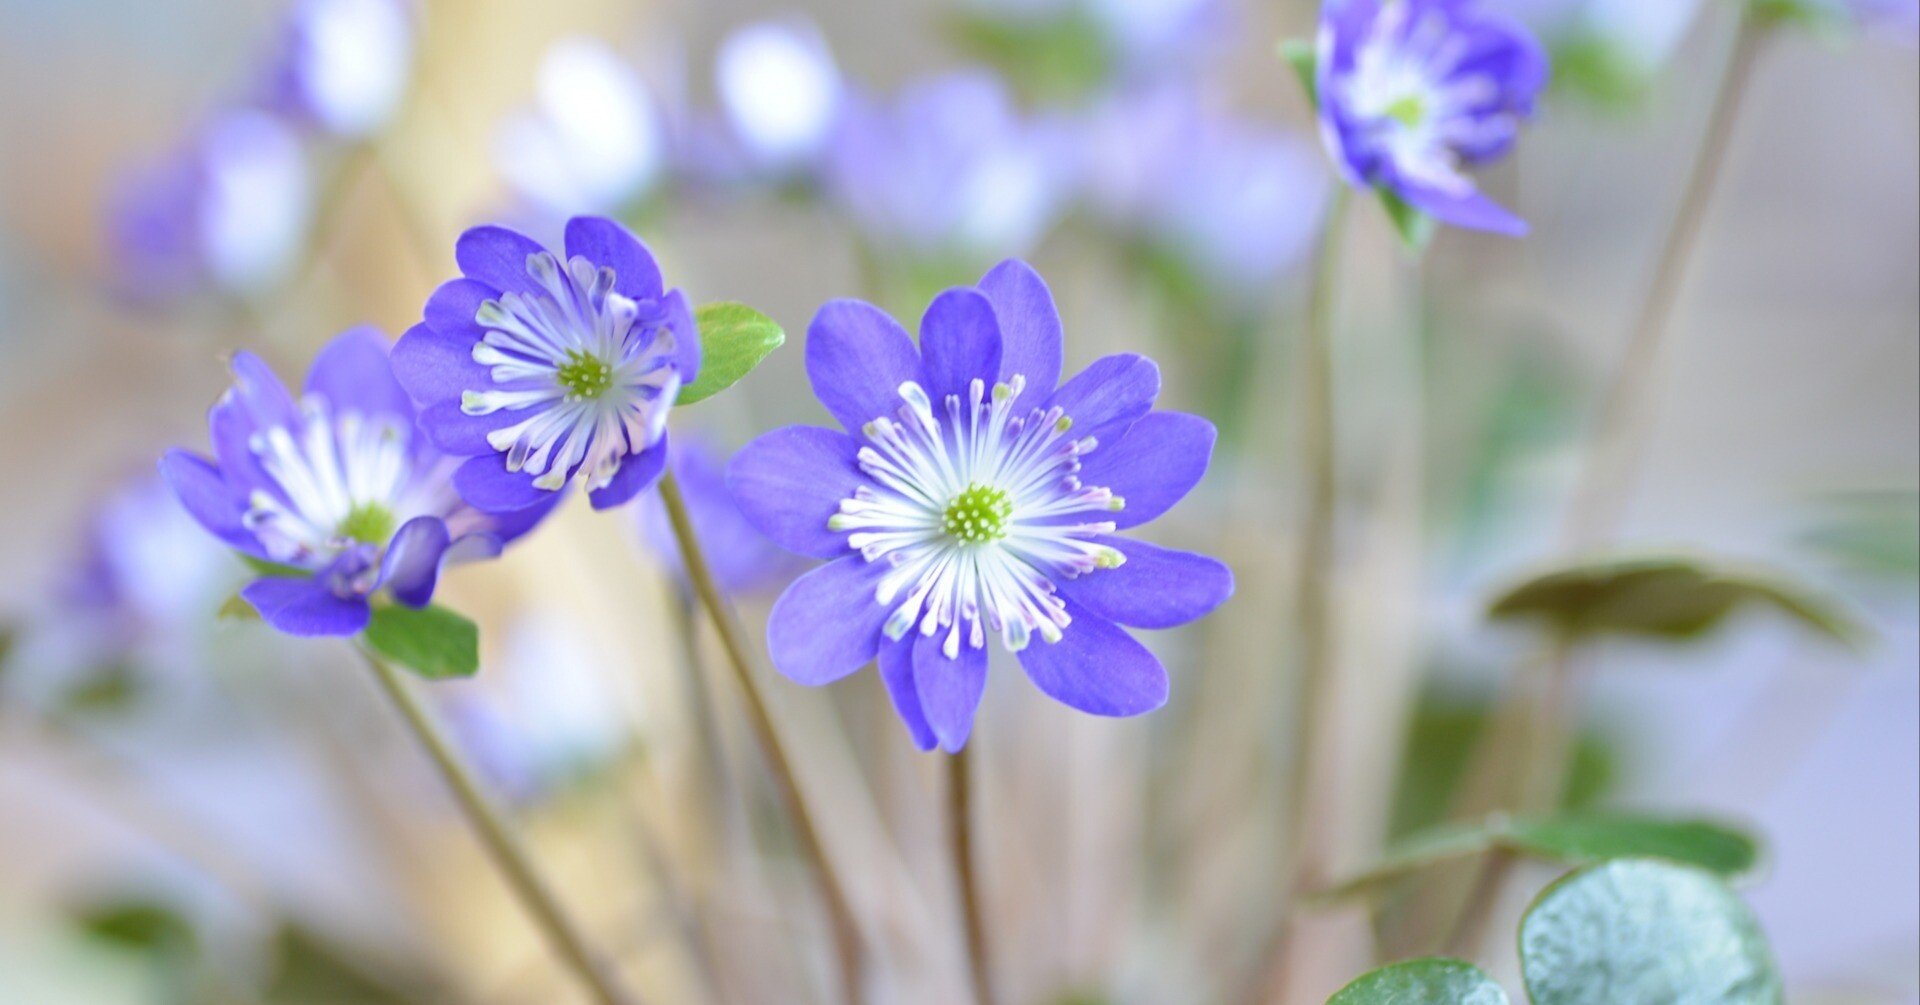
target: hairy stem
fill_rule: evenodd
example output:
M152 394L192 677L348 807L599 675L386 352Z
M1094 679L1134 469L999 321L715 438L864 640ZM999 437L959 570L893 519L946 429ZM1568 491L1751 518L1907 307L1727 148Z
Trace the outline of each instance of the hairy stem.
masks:
M398 671L364 648L360 652L383 690L435 765L483 846L541 931L602 1005L640 1005L641 1000L622 988L612 966L589 945L579 925L560 904L557 897L534 866L528 852L483 791L481 785L443 735Z
M716 582L698 540L677 481L670 469L661 477L659 488L688 578L715 627L746 703L750 724L763 751L801 847L821 887L839 961L845 1001L850 1005L863 1003L863 951L860 932L841 878L827 855L814 820L756 678L745 638Z
M998 999L994 991L984 920L983 885L976 868L977 852L974 836L972 755L969 748L963 748L948 758L948 818L955 872L961 907L969 968L977 1002L981 1005L995 1005Z

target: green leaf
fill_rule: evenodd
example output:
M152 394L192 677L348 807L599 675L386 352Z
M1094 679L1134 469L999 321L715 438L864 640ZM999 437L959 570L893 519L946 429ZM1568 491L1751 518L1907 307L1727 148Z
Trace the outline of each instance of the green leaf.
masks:
M1507 1005L1509 1000L1504 990L1479 968L1462 960L1435 957L1404 961L1379 968L1362 975L1329 998L1326 1005Z
M397 979L333 946L314 933L294 924L285 924L276 934L274 945L274 966L262 998L270 1005L321 1005L350 1002L360 1005L402 1005L439 999L425 994L417 979L410 977Z
M236 593L227 598L217 610L216 617L222 620L259 621L260 617L258 610L241 595Z
M985 16L959 15L949 19L946 26L961 49L995 66L1024 99L1040 105L1073 104L1088 96L1113 76L1113 54L1101 25L1077 9L1071 9L1062 16L1008 19Z
M703 304L695 312L701 343L701 363L697 380L681 389L675 404L686 405L703 400L731 386L747 375L768 355L784 342L785 334L779 325L765 315L745 305L731 302Z
M1858 644L1864 630L1834 601L1773 572L1736 568L1693 556L1596 557L1536 576L1503 593L1489 606L1492 620L1541 622L1557 633L1574 641L1611 633L1677 641L1699 638L1720 627L1737 610L1750 607L1770 608L1813 632L1852 647Z
M1437 232L1437 223L1432 217L1408 204L1396 194L1386 189L1376 189L1380 200L1406 251L1415 255L1422 253Z
M74 919L87 936L121 948L159 955L185 955L193 950L196 940L193 928L178 912L160 902L137 898L106 902L81 908Z
M461 615L436 605L418 609L394 604L386 604L374 607L371 619L360 638L373 652L427 679L471 676L478 670L478 629L474 623Z
M1314 42L1309 39L1294 38L1281 41L1279 45L1279 55L1292 69L1304 90L1312 107L1318 110L1317 75L1317 52Z
M1780 1005L1784 1000L1781 984L1764 937L1750 909L1718 878L1704 870L1653 859L1615 859L1577 871L1549 886L1529 908L1520 927L1520 953L1525 984L1534 1005L1673 1005Z
M1621 857L1661 858L1696 866L1729 880L1753 872L1760 858L1757 842L1745 833L1712 821L1607 813L1578 813L1514 820L1500 813L1478 823L1441 825L1397 842L1375 865L1315 896L1316 901L1341 899L1439 863L1497 850L1578 866Z

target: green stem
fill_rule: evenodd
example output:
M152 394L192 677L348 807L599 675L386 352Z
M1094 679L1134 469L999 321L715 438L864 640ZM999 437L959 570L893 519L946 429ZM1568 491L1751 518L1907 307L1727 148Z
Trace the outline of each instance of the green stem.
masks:
M1300 355L1302 449L1308 486L1299 538L1294 623L1296 680L1289 773L1286 860L1280 903L1283 911L1267 954L1267 969L1251 991L1251 1002L1266 1002L1269 990L1293 969L1299 908L1304 894L1325 880L1327 850L1315 814L1327 804L1322 791L1329 779L1325 706L1329 698L1334 668L1335 613L1332 600L1337 512L1337 476L1332 319L1350 190L1338 183L1325 215Z
M665 472L658 485L688 578L714 625L746 703L750 723L767 761L803 852L816 875L824 899L839 960L844 998L847 1005L858 1005L865 1001L863 986L863 952L860 931L840 877L826 853L814 819L802 793L799 782L756 679L746 640L713 576L672 470Z
M611 965L591 948L579 927L535 868L527 851L482 790L482 786L441 733L399 672L371 652L359 650L382 689L434 763L480 841L522 903L557 952L577 974L601 1005L640 1005L641 1000L622 988Z
M968 963L977 1002L981 1005L993 1005L996 1001L986 935L982 880L977 871L977 851L974 838L972 757L970 748L963 748L948 758L948 817L957 886L961 904Z

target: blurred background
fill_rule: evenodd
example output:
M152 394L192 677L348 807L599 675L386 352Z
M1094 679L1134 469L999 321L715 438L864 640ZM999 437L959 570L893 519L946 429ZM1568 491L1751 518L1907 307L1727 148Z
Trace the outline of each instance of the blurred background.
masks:
M1069 369L1121 349L1160 361L1167 405L1210 416L1224 434L1208 480L1156 533L1234 565L1239 594L1211 620L1151 639L1174 677L1171 706L1142 720L1098 721L1038 698L1011 663L996 668L977 730L990 920L1008 1003L1231 1002L1274 926L1295 691L1286 661L1301 480L1291 358L1331 172L1277 41L1311 33L1317 8L1304 0L335 1L0 0L0 457L6 519L0 523L0 1002L566 1002L573 994L344 646L295 642L222 612L246 571L177 511L152 474L167 446L200 446L230 351L251 348L292 380L326 338L357 322L402 332L445 277L460 229L491 220L550 235L574 211L628 220L694 301L744 300L779 320L791 341L733 392L675 414L676 434L723 456L763 429L824 419L802 376L800 337L819 302L857 295L913 320L933 293L1018 254L1048 277L1066 322ZM1577 800L1727 817L1764 835L1769 870L1750 891L1796 1002L1920 1002L1920 77L1910 32L1781 33L1764 47L1671 324L1672 349L1621 541L1757 562L1833 593L1873 631L1858 653L1759 615L1685 645L1609 644L1581 667ZM1677 0L1504 0L1556 53L1555 84L1515 154L1480 181L1534 225L1524 241L1447 232L1415 263L1373 206L1355 213L1338 312L1343 617L1331 764L1339 799L1317 810L1346 871L1444 810L1498 686L1540 638L1485 619L1488 598L1549 557L1593 411L1650 277L1732 32L1731 4ZM453 574L444 598L483 625L480 677L432 688L436 709L515 811L568 899L656 1002L830 1002L825 928L710 640L697 630L647 499L625 513L569 508L507 559ZM914 752L871 673L819 692L771 678L766 684L877 957L876 1002L965 1001L935 756ZM1346 908L1314 917L1306 1001L1408 945L1391 921ZM728 583L754 632L793 565L748 544ZM287 83L309 60L328 66L303 93ZM1486 960L1510 979L1512 950L1500 939ZM1513 884L1512 912L1552 873Z

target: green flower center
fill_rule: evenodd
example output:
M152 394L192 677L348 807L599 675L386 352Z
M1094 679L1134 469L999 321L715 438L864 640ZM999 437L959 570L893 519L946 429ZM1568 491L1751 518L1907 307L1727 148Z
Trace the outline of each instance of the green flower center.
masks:
M354 507L340 523L336 529L336 534L340 537L367 544L384 545L390 540L396 528L394 515L384 506L371 503L362 503Z
M571 398L579 400L597 398L609 390L613 383L613 369L606 362L581 350L572 350L557 370L557 380Z
M950 501L943 514L942 525L946 533L959 541L976 544L991 542L1006 537L1013 507L1007 493L1001 489L976 483L969 486Z
M1384 110L1384 114L1408 128L1417 128L1424 120L1426 116L1425 102L1420 94L1410 94L1396 100Z

